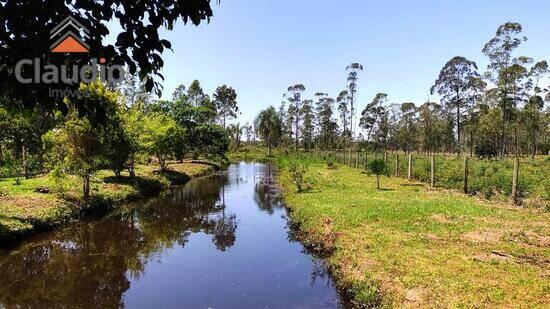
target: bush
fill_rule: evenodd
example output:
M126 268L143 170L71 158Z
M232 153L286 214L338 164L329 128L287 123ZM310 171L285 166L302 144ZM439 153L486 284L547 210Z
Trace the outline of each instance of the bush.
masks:
M475 147L475 155L481 158L493 158L497 156L498 152L497 148L494 144L490 143L481 143Z
M335 165L334 161L329 159L327 162L327 165L328 169L329 169L333 170L337 168L336 163Z
M370 172L376 175L377 183L377 189L380 189L379 176L384 173L384 172L386 168L386 164L384 160L382 159L374 159L368 163L368 167Z
M21 172L21 165L17 160L12 152L8 150L4 150L2 156L0 156L0 178L5 178L15 176Z
M307 180L305 174L306 174L308 170L307 166L303 165L299 165L293 162L290 166L289 171L291 175L292 182L296 187L298 193L301 193L307 191L311 189L311 185Z

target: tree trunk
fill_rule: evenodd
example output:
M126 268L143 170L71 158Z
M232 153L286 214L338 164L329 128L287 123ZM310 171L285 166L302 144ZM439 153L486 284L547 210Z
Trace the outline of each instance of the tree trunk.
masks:
M377 173L376 177L377 183L377 188L379 191L380 187L379 180L379 176Z
M512 183L512 191L511 193L514 204L518 204L519 201L518 196L518 191L517 186L519 178L519 158L520 157L516 156L514 162L513 172Z
M458 149L457 153L459 158L461 154L461 144L460 127L460 100L457 105L457 135Z
M353 140L353 125L354 107L354 99L353 94L352 92L350 97L351 99L351 103L350 120L350 139Z
M535 159L535 157L537 150L536 144L536 140L534 137L533 141L532 150L532 161L536 160Z
M474 146L473 133L473 129L470 133L470 156L473 157Z
M430 175L431 181L431 188L434 188L435 186L435 156L433 155L431 155L431 171Z
M128 168L129 173L130 177L134 178L135 176L135 166L134 157L133 154L130 158Z
M83 197L85 201L89 201L88 200L90 196L90 177L88 173L86 173L83 177Z
M399 154L397 153L395 153L395 157L396 161L395 166L395 177L398 177L399 175Z
M468 194L468 177L469 171L468 162L468 158L467 155L464 159L464 174L463 185L463 189L464 193Z
M29 175L28 168L26 152L26 147L24 146L22 146L22 158L23 162L24 174L25 179L29 179Z
M295 125L296 129L295 136L295 151L298 152L299 144L299 136L298 134L299 130L299 121L298 112L299 114L298 108L298 104L296 104L296 118Z
M408 163L408 180L411 180L412 178L412 154L409 154Z
M503 109L503 122L501 134L501 158L505 158L504 157L506 153L506 121L505 112ZM504 105L504 109L506 108Z

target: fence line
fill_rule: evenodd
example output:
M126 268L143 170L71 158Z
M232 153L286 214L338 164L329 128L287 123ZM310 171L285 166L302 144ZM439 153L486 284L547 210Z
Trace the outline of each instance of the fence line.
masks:
M370 158L369 153L363 150L355 152L355 156L350 150L343 150L339 151L317 151L313 153L324 160L329 160L355 168L367 170L368 164ZM428 178L424 178L424 181L428 182L431 188L435 188L437 185L438 166L440 168L440 172L444 172L445 164L439 166L436 162L437 158L447 159L449 157L442 155L435 155L433 154L428 156L429 160L429 174ZM515 203L519 203L519 189L518 184L520 180L520 162L517 156L514 160L511 183L512 190L510 196ZM462 189L464 193L472 193L471 188L469 185L469 181L472 176L470 174L470 162L471 158L465 155L462 164L462 173L460 181L462 184ZM393 169L389 164L389 158L388 153L383 153L383 159L386 164L386 175L397 177L401 176L401 162L399 153L395 153ZM409 153L406 163L407 172L406 177L409 180L416 179L423 181L415 176L416 171L415 166L416 160L412 153ZM377 153L370 155L377 156ZM420 154L419 157L424 158Z

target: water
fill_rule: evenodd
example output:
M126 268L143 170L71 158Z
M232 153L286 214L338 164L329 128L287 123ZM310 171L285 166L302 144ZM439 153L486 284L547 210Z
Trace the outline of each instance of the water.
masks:
M271 167L266 165L242 163L230 166L226 172L206 178L194 180L167 196L125 207L103 219L80 223L55 232L35 236L11 251L0 252L0 307L16 307L155 308L335 308L342 307L338 294L320 260L307 253L301 244L293 239L286 215L276 191L268 183L272 173Z

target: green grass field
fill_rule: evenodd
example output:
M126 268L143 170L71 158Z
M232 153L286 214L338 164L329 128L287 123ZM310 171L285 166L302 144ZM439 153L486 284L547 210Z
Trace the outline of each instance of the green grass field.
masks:
M330 252L328 263L335 276L338 285L348 291L358 303L370 305L428 307L546 307L550 301L550 214L541 210L515 207L441 189L430 189L422 183L398 178L381 177L382 190L376 190L375 177L364 174L360 170L339 164L337 169L328 169L326 163L318 159L281 157L277 160L281 169L279 178L287 205L291 211L292 220L299 225L305 242ZM308 165L307 177L312 184L312 191L297 194L288 169L292 161Z
M189 179L203 175L211 171L211 166L197 163L185 163L181 164L171 164L168 171L160 175L154 172L158 167L141 165L136 168L136 178L132 180L129 176L115 177L112 171L102 170L93 177L91 187L91 199L88 205L84 207L81 198L82 181L74 175L59 179L49 175L28 179L20 179L21 183L17 184L13 178L0 179L0 242L9 241L36 231L54 227L76 218L86 212L102 212L125 201L137 198L151 196L159 192L172 183L183 183ZM45 193L35 192L37 188L45 188L51 192Z
M469 158L468 193L493 200L506 201L512 192L512 174L514 162L514 158L498 159L487 159ZM550 156L538 156L534 161L529 158L520 158L520 169L518 185L518 192L521 204L525 207L539 208L550 210ZM464 158L459 158L455 155L435 155L435 182L436 186L448 189L462 190L464 175ZM431 162L430 156L414 153L413 158L413 178L425 183L430 183ZM407 178L408 156L403 153L399 153L398 176ZM394 176L396 168L396 154L388 153L386 175ZM349 153L344 160L343 153L331 155L333 161L349 162ZM360 169L364 167L364 152L357 154ZM372 160L376 156L383 159L383 154L372 154L368 154L368 160ZM352 166L355 166L355 159L356 153L352 152ZM328 157L328 152L323 155Z

